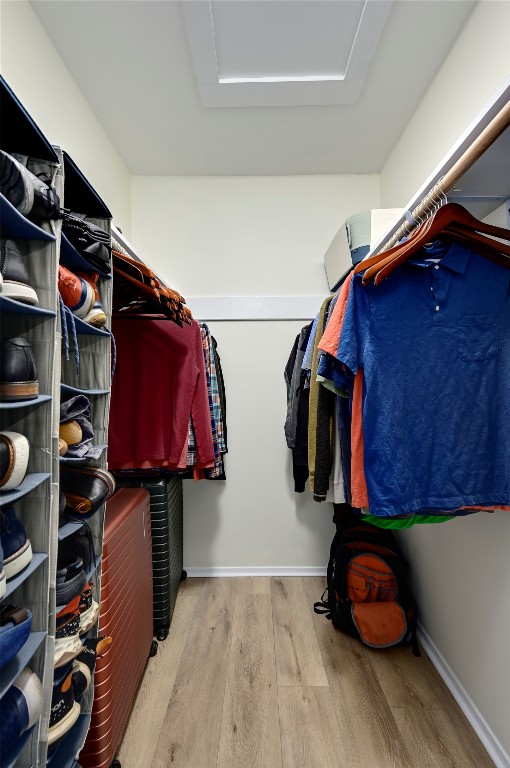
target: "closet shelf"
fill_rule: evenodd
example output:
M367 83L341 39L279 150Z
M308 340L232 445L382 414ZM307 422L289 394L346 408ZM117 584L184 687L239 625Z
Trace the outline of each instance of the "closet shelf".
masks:
M25 239L49 241L55 241L56 237L27 219L0 193L0 217L2 224L2 236L9 235L14 239Z
M94 268L79 252L63 233L61 236L61 241L60 260L63 265L72 271L98 272L103 278L111 279L111 274L98 268Z
M14 503L33 490L50 477L50 473L29 473L18 488L5 492L0 492L0 508Z
M58 530L58 540L60 541L70 536L81 527L82 523L80 522L76 522L72 521L64 524Z
M95 327L85 322L79 318L74 317L74 321L77 333L83 335L90 335L109 336L111 335L109 331L102 328Z
M5 694L7 690L18 676L29 663L31 659L43 642L47 635L45 631L31 632L27 641L20 650L14 659L2 668L2 673L0 687L0 698Z
M55 317L56 313L51 310L29 305L6 297L0 294L0 311L3 312L13 314L29 315L41 317Z
M40 567L42 563L48 559L48 553L34 553L31 561L27 567L14 578L7 582L7 587L6 592L3 598L4 601L28 578Z
M9 410L25 408L34 407L50 401L53 399L50 395L39 395L36 399L30 400L10 402L4 402L0 403L0 411L5 410Z
M88 456L82 457L73 457L59 456L59 462L65 464L78 465L82 464L86 464L90 461L97 461L97 459L92 459ZM101 449L101 454L107 448L107 444L101 444L99 445L93 446Z
M109 209L92 185L73 160L65 150L62 152L65 181L65 193L66 207L71 210L76 211L87 212L88 217L112 219L112 215Z
M85 389L79 388L62 383L61 385L61 394L70 396L78 394L93 395L108 395L110 391L109 389Z

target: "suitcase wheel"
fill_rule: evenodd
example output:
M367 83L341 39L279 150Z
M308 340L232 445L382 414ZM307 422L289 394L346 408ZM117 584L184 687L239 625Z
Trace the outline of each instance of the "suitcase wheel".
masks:
M169 628L163 627L158 629L157 628L156 636L158 641L164 641L167 637L169 632Z
M153 640L151 646L149 654L149 657L154 657L156 654L158 650L158 642L155 640ZM113 762L112 764L112 768L116 768L113 766Z
M121 768L121 764L120 760L116 759L115 758L111 764L110 768Z
M186 570L182 570L181 576L180 577L180 581L182 581L186 580L187 576L187 574Z

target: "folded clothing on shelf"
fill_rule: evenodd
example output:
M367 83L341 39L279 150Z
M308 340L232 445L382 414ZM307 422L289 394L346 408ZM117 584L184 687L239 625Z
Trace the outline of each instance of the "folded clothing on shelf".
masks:
M67 458L81 459L86 460L99 458L102 451L101 447L93 445L94 434L92 424L90 399L86 396L80 393L60 402L60 420L59 437L65 441L67 447L63 455Z

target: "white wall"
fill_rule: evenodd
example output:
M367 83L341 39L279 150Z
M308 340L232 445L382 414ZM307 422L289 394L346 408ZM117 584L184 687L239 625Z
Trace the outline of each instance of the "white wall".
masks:
M510 18L510 1L479 0L457 40L386 163L381 174L381 205L385 207L404 206L435 168L463 132L477 116L510 73L510 49L509 40Z
M510 756L510 731L508 727L508 713L510 709L510 666L508 662L508 641L510 634L510 514L500 512L493 515L481 514L439 526L419 527L401 535L411 560L423 625L434 643L505 750ZM510 2L481 2L475 8L463 31L385 166L381 178L382 205L404 205L510 74Z
M128 169L91 109L49 38L30 4L22 0L10 1L1 1L1 67L4 78L51 143L59 145L67 151L110 209L116 222L129 238L131 221L130 194L131 179ZM94 46L91 42L91 56Z
M322 256L343 220L354 212L379 205L379 189L377 176L195 178L133 177L133 246L165 279L185 296L241 296L328 295ZM278 566L325 567L333 529L331 504L318 504L307 495L293 493L290 455L284 437L286 394L283 371L294 340L304 321L220 322L209 323L217 340L226 382L229 453L226 458L227 482L185 482L185 566L189 568Z

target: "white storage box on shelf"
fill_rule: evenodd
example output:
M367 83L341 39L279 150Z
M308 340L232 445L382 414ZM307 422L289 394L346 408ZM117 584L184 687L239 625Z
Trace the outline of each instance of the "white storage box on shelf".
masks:
M328 283L330 290L334 291L353 265L359 261L373 248L380 238L402 214L402 208L393 208L389 209L375 209L355 214L347 219L338 230L324 256L324 262Z

